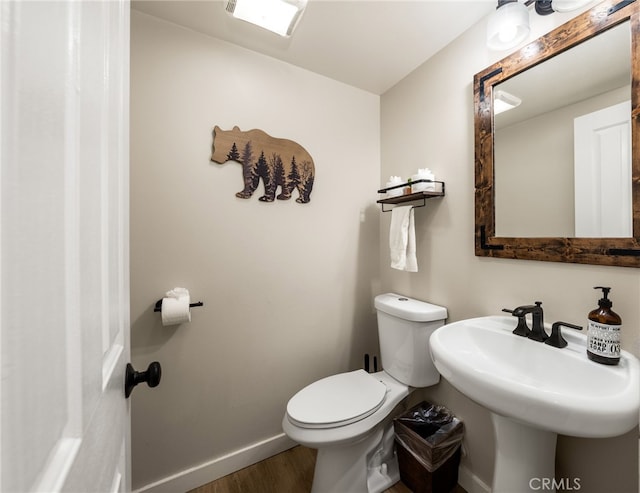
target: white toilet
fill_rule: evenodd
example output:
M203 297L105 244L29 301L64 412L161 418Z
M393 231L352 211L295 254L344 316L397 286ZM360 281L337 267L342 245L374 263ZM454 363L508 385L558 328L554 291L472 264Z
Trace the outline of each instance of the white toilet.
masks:
M293 440L308 447L318 449L313 482L312 493L379 493L399 481L398 465L394 450L393 420L404 408L396 409L415 388L431 386L439 382L440 376L431 359L428 343L433 331L444 324L447 314L446 308L387 292L375 298L382 365L383 371L370 373L360 370L327 377L311 384L300 391L289 400L283 423L283 430Z

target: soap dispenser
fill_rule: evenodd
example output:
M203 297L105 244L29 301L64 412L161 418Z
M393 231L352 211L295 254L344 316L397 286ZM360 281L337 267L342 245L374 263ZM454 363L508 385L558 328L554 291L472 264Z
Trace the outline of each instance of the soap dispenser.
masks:
M588 316L587 349L587 355L589 359L598 363L610 365L617 365L620 359L620 332L622 322L620 316L611 310L612 304L608 297L611 287L593 287L603 291L603 297L598 302L598 308L590 312Z

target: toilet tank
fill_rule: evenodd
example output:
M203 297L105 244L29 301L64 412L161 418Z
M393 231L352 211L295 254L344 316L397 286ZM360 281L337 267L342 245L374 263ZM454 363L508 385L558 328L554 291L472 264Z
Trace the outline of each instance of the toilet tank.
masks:
M434 330L442 326L447 318L447 309L439 306L393 293L387 293L376 296L374 304L377 311L378 330L382 364L383 370L397 380L409 386L416 387L425 387L438 384L440 376L432 361L429 346L429 339Z

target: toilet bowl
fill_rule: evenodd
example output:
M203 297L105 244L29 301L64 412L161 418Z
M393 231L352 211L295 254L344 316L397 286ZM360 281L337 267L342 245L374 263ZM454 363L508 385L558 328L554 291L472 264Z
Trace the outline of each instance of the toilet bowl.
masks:
M375 297L383 372L370 373L360 370L329 376L307 386L289 400L282 424L283 430L293 441L308 447L318 449L311 493L379 493L399 481L398 465L394 450L393 418L404 410L407 396L418 387L434 386L439 380L439 375L430 357L428 339L433 331L444 324L447 314L445 308L391 293Z

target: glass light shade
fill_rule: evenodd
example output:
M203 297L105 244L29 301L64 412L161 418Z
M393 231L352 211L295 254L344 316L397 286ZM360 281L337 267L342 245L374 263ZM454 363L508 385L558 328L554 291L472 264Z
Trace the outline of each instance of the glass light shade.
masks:
M553 10L557 12L569 12L580 8L588 4L593 2L593 0L552 0L552 6Z
M282 36L287 37L291 35L307 4L307 0L228 0L226 9L233 17L259 26Z
M530 31L529 22L529 11L525 5L517 1L504 4L497 9L491 16L488 21L487 32L487 46L493 50L503 50L511 48L517 45L523 41L528 37Z

